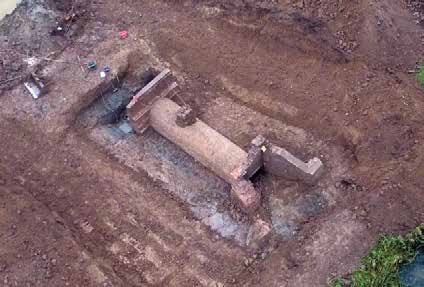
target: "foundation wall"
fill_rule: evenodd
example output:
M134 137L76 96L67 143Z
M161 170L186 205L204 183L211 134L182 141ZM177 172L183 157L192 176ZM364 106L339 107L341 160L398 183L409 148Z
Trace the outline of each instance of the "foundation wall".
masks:
M305 163L299 159L294 156L289 152L283 148L270 144L269 144L264 154L264 167L266 171L277 176L283 177L292 180L302 181L308 184L314 184L321 176L324 170L323 165L320 159L314 158Z

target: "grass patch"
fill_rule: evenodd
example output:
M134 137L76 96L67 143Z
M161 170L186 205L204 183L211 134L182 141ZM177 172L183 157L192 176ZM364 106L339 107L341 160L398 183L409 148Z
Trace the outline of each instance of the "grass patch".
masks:
M331 280L330 285L332 287L344 287L344 282L343 280L339 278L334 278L336 279Z
M422 65L418 65L416 68L416 76L417 80L420 85L424 85L424 66Z
M342 287L346 286L355 287L402 287L398 272L401 265L411 262L415 258L418 249L424 245L424 225L421 225L405 236L392 235L382 236L373 247L367 256L362 259L360 267L352 272L351 277L345 280L337 278L330 282L330 287Z

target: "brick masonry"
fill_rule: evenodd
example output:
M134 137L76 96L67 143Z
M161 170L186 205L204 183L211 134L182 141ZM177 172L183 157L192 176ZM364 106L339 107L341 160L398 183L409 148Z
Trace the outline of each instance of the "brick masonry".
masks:
M149 125L150 111L154 103L161 98L172 98L179 92L179 88L175 78L169 69L165 69L135 95L127 107L127 112L133 128L137 133L142 133Z
M251 182L247 180L242 179L232 183L231 194L233 199L238 205L241 208L250 215L254 215L255 212L258 208L260 204L261 200L261 194L256 190Z
M184 128L185 127L193 125L196 121L196 115L193 109L188 106L184 106L178 111L176 121L177 125Z

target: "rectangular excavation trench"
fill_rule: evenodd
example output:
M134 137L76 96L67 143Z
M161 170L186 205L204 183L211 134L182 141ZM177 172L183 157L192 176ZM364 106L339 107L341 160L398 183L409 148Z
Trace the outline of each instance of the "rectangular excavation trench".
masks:
M83 128L90 140L94 142L109 155L142 176L148 175L151 179L158 182L168 191L171 196L175 196L187 205L195 217L212 230L224 238L232 241L241 246L248 246L248 236L250 225L247 215L235 208L230 199L230 185L212 173L175 145L150 128L141 135L134 134L126 117L124 108L133 95L142 87L139 83L133 83L123 80L121 87L115 87L104 93L87 108L81 112L77 122L78 126ZM325 190L319 187L307 187L299 183L282 180L266 175L261 175L262 180L260 186L267 195L263 207L273 225L273 233L277 238L290 239L301 229L302 222L320 213L327 204ZM222 99L229 102L224 105L216 105L206 117L217 117L221 113L229 112L218 108L228 106L236 112L248 113L262 122L269 122L268 118L228 100ZM235 127L238 121L235 120L227 126ZM147 80L140 79L140 83L146 84Z

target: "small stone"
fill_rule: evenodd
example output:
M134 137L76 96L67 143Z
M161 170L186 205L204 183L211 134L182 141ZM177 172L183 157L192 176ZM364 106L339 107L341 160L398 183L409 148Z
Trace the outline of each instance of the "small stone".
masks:
M272 228L271 224L270 224L265 221L261 219L256 219L256 220L252 225L250 228L246 241L248 246L253 249L257 249L261 248L266 245L266 244L269 240L271 236L271 232Z
M184 128L185 127L193 125L196 121L196 115L194 111L190 107L186 106L184 106L178 111L176 120L176 124L179 126Z
M252 265L254 261L254 259L252 258L245 258L243 261L243 262L246 268L247 267L248 267Z
M51 262L54 267L57 263L57 260L55 259L51 259Z
M43 260L47 260L47 255L45 254L43 254L42 257Z
M262 148L262 147L267 145L268 143L268 142L264 136L263 135L259 135L255 137L251 142L251 146L255 147L259 147Z
M249 267L250 263L250 262L248 258L244 258L243 263L245 267Z

